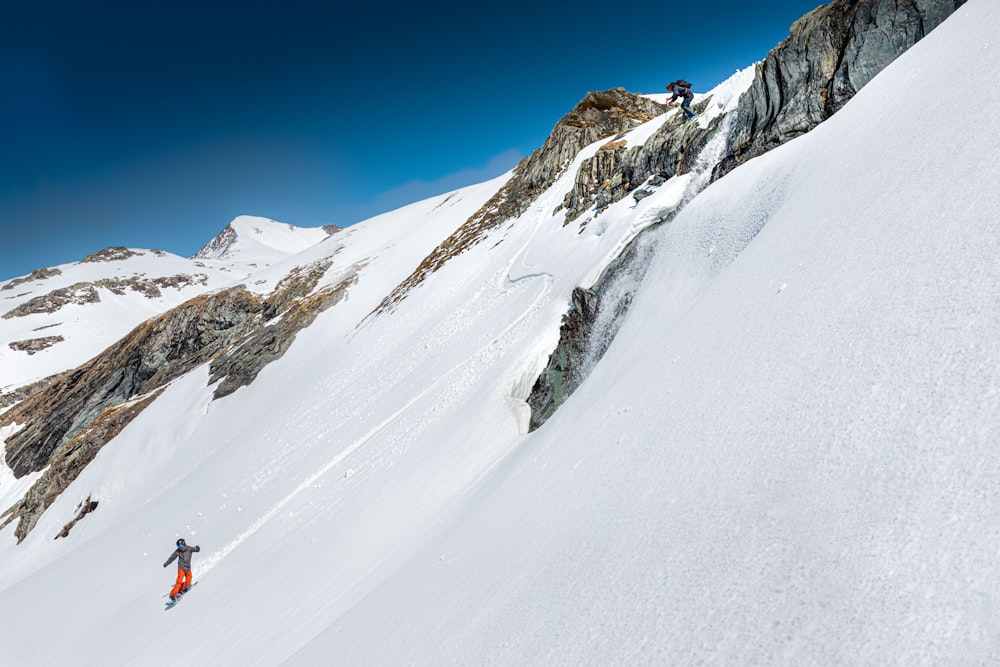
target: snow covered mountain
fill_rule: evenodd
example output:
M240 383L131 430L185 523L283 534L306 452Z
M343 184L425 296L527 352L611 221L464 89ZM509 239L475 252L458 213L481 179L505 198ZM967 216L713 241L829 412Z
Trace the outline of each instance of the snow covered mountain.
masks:
M193 659L212 664L989 664L1000 660L998 608L1000 385L999 161L996 31L1000 10L993 2L853 0L832 3L803 18L766 61L699 97L700 121L686 125L645 97L618 90L589 95L555 129L546 145L502 178L404 207L329 236L243 222L211 251L228 258L190 260L270 264L224 282L210 275L196 297L150 314L111 346L0 413L6 453L0 487L7 524L0 531L0 655L7 664L164 664ZM174 575L160 568L178 536L202 547L193 562L199 587L170 612L161 605ZM926 97L942 80L967 106L962 119L944 121Z
M253 273L285 259L326 239L339 228L301 228L253 216L238 216L191 260L162 251L114 247L95 252L78 262L35 270L31 274L0 283L0 408L7 407L26 390L92 358L146 319L165 312L193 297L248 278Z
M195 255L195 259L227 259L234 263L253 265L266 265L302 251L324 240L340 228L334 226L319 228L302 228L264 218L244 215L236 218L216 237L206 245Z

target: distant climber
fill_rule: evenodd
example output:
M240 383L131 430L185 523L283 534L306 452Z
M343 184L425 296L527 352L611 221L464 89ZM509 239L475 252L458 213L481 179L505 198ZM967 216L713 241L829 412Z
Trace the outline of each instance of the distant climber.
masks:
M192 576L191 563L192 553L200 551L200 546L188 546L184 539L179 539L176 544L176 549L162 567L166 568L174 559L178 559L178 572L176 581L174 586L170 593L170 602L176 602L178 598L190 588L192 584Z
M690 104L694 97L694 95L691 90L691 84L683 79L669 83L666 87L668 91L672 93L672 97L667 102L667 106L674 106L677 99L682 98L683 100L680 105L686 116L688 121L693 120L697 114L690 109Z

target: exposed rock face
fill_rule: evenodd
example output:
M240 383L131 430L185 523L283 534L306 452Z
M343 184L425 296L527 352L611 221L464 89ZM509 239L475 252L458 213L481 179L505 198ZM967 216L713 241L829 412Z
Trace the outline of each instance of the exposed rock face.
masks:
M123 260L131 257L143 255L141 253L132 251L127 248L118 246L120 247L109 247L86 256L80 263L106 262Z
M158 392L134 402L107 408L87 427L71 438L52 461L50 466L28 491L22 500L5 512L6 519L0 525L1 529L15 520L20 520L14 534L20 543L34 527L41 515L58 497L96 456L100 449L112 439L158 396ZM86 511L81 512L58 536L66 537L69 531L82 516L96 507L91 507L88 498Z
M741 99L730 143L730 152L717 168L717 178L740 164L810 130L837 111L881 70L955 11L966 0L837 0L806 15L793 24L789 37L772 50L760 65L753 86Z
M11 342L7 345L13 350L26 352L29 356L65 340L63 336L57 335Z
M32 271L25 277L14 279L5 284L0 290L9 290L21 284L29 282L42 280L61 275L62 271L57 268L40 268Z
M723 118L716 118L705 130L694 124L685 123L679 115L666 123L641 146L629 147L624 140L613 141L600 149L595 156L581 164L572 191L565 196L564 205L567 209L566 221L571 222L593 207L598 213L609 205L622 199L653 176L662 180L690 171L694 160L719 130ZM700 113L712 103L710 98L697 103L693 108Z
M138 395L150 392L205 362L236 339L249 332L263 307L259 298L239 286L193 299L167 313L142 323L120 341L84 365L64 375L43 391L17 405L2 416L0 424L18 423L27 425L6 441L6 462L18 477L44 468L56 451L94 420L108 407L120 404Z
M55 539L67 537L72 529L83 517L97 509L99 502L92 499L89 495L88 498L80 504L76 517L71 521L57 534Z
M655 247L649 235L636 236L605 270L590 289L577 287L572 294L572 310L562 318L559 341L527 399L531 412L529 431L533 431L542 425L583 382L614 340L622 321L622 316L629 307L649 264L649 258ZM661 224L673 218L669 216Z
M233 229L232 225L227 225L217 236L199 250L194 256L195 259L208 259L225 257L228 251L239 239L238 233Z
M336 285L306 296L315 287L315 282L325 269L320 270L318 276L296 276L305 282L295 281L295 285L279 286L277 291L285 293L288 302L279 306L272 305L272 309L282 307L283 313L279 319L258 329L249 337L213 361L210 367L210 383L223 379L213 394L216 399L229 395L237 389L250 384L264 366L284 355L294 340L298 332L312 324L318 315L340 301L354 284L363 265L356 265L349 270L344 278Z
M3 315L4 319L40 313L52 313L70 304L100 303L100 296L96 288L104 288L118 295L124 295L127 288L143 294L148 298L158 298L162 296L160 289L170 287L180 289L193 284L207 285L208 277L205 273L191 276L183 274L172 276L160 277L148 279L136 276L129 278L115 278L103 279L91 282L80 282L31 299Z
M144 278L140 277L104 279L92 282L93 286L105 288L118 295L124 295L127 289L140 293L151 299L163 296L159 288L173 288L179 290L191 285L207 285L209 277L205 274L188 275L183 273L171 276L164 276L153 278Z
M587 342L590 338L590 331L596 318L598 296L596 292L583 288L576 288L572 295L573 309L567 314L563 315L559 343L549 359L546 368L536 381L528 400L531 411L529 431L535 430L545 422L579 385L586 376L583 366L585 362Z
M0 411L4 410L18 402L26 399L43 389L60 377L60 373L14 389L5 393L0 393Z
M539 195L552 185L581 149L603 138L616 136L663 113L663 107L648 99L618 88L606 91L588 93L574 109L558 122L543 146L521 161L515 169L513 177L483 207L425 258L413 273L390 293L376 309L377 313L390 309L428 276L438 270L450 259L477 243L489 232L508 220L524 213Z
M69 304L83 304L100 302L100 298L97 291L91 283L77 283L70 286L54 290L46 294L33 298L2 315L3 319L10 319L14 317L21 317L38 313L52 313Z
M738 165L808 131L844 106L857 91L903 52L954 12L966 0L838 0L811 12L793 24L790 36L774 49L759 67L752 86L741 98L730 129L728 148L713 171L713 179L719 178ZM591 290L576 290L573 295L573 312L563 319L559 342L527 401L532 408L531 430L541 425L583 380L610 343L617 326L613 321L629 306L632 293L616 285L642 276L645 260L639 236ZM594 205L598 210L619 199L651 175L666 177L688 170L690 157L697 156L719 126L710 127L707 132L681 130L667 123L639 150L611 144L581 168L573 191L566 197L567 220Z

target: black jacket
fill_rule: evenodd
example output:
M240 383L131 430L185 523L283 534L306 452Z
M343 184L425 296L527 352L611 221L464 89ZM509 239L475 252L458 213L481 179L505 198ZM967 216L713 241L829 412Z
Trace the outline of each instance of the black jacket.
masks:
M686 99L693 98L693 94L691 90L691 86L687 81L680 80L673 83L673 87L672 91L673 95L669 101L672 102L681 97Z

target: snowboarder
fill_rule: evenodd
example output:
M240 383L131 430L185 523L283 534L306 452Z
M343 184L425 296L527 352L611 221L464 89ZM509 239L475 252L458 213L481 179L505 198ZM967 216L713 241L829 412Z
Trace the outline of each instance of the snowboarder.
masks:
M165 569L174 559L178 559L178 572L176 581L174 586L170 593L170 602L176 602L179 596L187 591L192 586L192 576L191 563L192 553L200 551L200 546L187 546L184 539L178 539L175 550L167 561L163 565Z
M679 80L669 83L666 87L668 91L672 93L672 97L667 102L667 106L674 106L677 99L682 97L683 100L680 105L686 116L688 121L693 120L697 114L691 110L690 104L694 97L694 95L691 90L691 84L680 78Z

